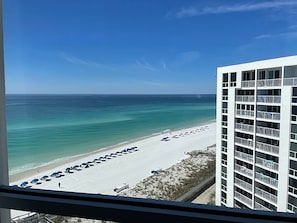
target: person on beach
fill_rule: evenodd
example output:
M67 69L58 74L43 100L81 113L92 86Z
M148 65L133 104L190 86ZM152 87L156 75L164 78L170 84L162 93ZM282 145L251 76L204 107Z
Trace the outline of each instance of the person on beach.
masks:
M59 189L61 185L59 181L58 185Z

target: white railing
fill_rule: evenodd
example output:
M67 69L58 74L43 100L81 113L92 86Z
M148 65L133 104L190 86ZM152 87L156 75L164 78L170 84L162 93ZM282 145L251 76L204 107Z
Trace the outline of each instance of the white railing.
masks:
M222 121L222 126L227 126L227 121Z
M255 209L259 210L268 211L273 211L271 210L270 209L266 207L261 204L260 204L257 202L255 202Z
M222 146L222 152L228 153L227 152L227 147Z
M248 81L242 81L241 83L241 87L254 87L255 85L255 80L250 80Z
M228 87L228 82L223 82L222 85L222 87Z
M227 108L223 108L222 111L222 113L228 113L228 109Z
M297 120L297 115L292 114L291 117L291 121L292 121L296 122Z
M227 178L227 174L223 172L221 174L222 177Z
M238 96L236 96L236 101L245 102L254 102L255 101L255 97L253 96L248 96L242 95L244 96L240 95Z
M276 187L278 187L278 180L267 176L261 173L256 172L256 179L257 179L263 182L273 186Z
M292 204L288 203L288 210L293 212L296 213L297 211L297 206L296 206Z
M227 134L222 134L222 139L227 139Z
M270 136L279 137L280 133L281 132L277 129L270 128L257 126L256 128L256 132L260 134L266 135Z
M244 174L245 174L251 177L253 176L253 171L243 166L241 166L237 164L235 164L235 170L236 170L241 173Z
M227 165L227 160L222 159L221 162L222 164Z
M257 87L261 87L272 86L281 86L281 79L267 79L263 80L258 80L257 83Z
M256 148L263 151L272 153L277 154L279 154L279 147L274 145L267 144L259 142L256 142Z
M237 157L250 162L253 162L253 156L242 152L236 151L235 152L235 157Z
M297 156L297 152L290 150L290 156L291 158L295 158L296 160Z
M246 116L253 117L254 115L254 111L248 110L236 110L236 114L242 116Z
M236 123L235 126L236 129L249 132L254 132L254 127L255 126L246 124L240 123Z
M281 103L281 96L257 96L257 102L264 103Z
M266 191L256 187L255 190L255 194L261 196L261 197L274 203L275 205L277 202L277 196L270 193Z
M235 143L239 143L239 144L251 147L253 147L253 140L249 139L239 138L241 137L235 137Z
M244 181L237 178L235 178L235 184L236 184L241 187L245 189L246 189L251 192L252 190L252 184L250 184Z
M267 119L272 120L280 120L280 113L272 112L257 111L257 118Z
M240 192L235 191L235 198L239 199L240 201L248 205L248 206L252 206L252 199L251 199L247 197L242 194L238 193Z
M294 78L284 78L283 86L284 85L297 85L297 78L296 77Z
M227 191L227 187L225 185L221 185L221 189L225 191L226 192Z
M228 100L228 96L222 96L222 100Z
M291 139L296 140L297 140L297 133L291 133L290 136L291 134Z
M256 157L256 163L261 165L262 166L266 167L270 169L272 169L277 171L279 167L280 166L276 163L270 160L268 160L258 157Z
M230 86L233 87L237 86L236 85L236 81L234 82L230 82Z

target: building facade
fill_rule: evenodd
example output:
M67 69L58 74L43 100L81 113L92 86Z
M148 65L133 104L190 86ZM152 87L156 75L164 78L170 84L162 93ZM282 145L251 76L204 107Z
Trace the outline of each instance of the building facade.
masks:
M297 56L286 57L221 67L217 68L217 144L216 167L216 204L231 207L288 212L297 212Z

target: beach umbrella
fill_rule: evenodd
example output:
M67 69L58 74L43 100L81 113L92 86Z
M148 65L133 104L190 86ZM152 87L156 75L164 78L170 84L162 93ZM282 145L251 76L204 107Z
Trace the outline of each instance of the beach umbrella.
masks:
M40 178L41 180L45 180L49 177L46 175Z
M55 172L50 175L51 177L55 177L57 174L57 172Z
M39 180L36 178L35 178L30 182L33 183L37 183Z
M29 184L27 183L29 182L25 181L23 182L22 182L20 186L22 187L26 187L25 186Z

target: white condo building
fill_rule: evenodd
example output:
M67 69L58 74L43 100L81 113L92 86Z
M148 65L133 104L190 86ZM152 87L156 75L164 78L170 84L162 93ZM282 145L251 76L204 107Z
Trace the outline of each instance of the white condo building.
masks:
M261 210L269 210L285 212L297 212L297 56L285 57L222 67L217 68L217 144L216 167L216 204L231 207L247 208Z

